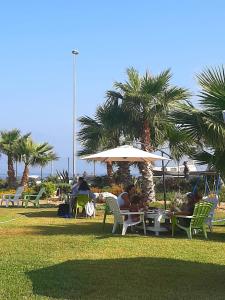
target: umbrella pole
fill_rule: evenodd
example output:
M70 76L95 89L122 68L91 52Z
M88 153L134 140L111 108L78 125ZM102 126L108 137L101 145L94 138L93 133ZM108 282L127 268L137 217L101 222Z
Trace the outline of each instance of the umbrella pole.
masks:
M163 178L163 187L164 201L164 208L166 211L166 191L165 176L165 171L164 160L162 160L162 170L163 174L162 172ZM163 152L161 152L162 154L162 158L163 156Z

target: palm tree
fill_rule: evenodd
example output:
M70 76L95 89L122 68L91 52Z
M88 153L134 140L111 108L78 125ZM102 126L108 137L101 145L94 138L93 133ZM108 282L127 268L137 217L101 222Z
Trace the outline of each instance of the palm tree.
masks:
M225 126L222 115L222 112L225 108L225 71L223 65L222 67L207 69L197 76L198 81L201 88L198 100L201 108L197 108L190 104L184 105L175 111L172 116L179 125L180 129L186 133L192 140L196 141L197 146L193 158L199 161L200 164L208 164L210 168L217 170L225 179L225 150Z
M138 72L133 68L127 70L128 81L121 83L117 82L114 84L116 91L114 94L114 98L108 100L111 101L117 98L122 101L122 108L127 117L126 119L127 125L124 129L126 135L132 136L134 140L139 142L141 144L141 148L146 151L153 151L155 150L169 140L169 134L176 129L175 125L168 118L170 111L177 107L190 96L187 90L170 85L171 74L169 69L163 72L157 76L153 76L147 71L144 76L140 76ZM143 183L142 188L148 195L150 199L154 200L155 198L153 175L153 167L151 163L139 163L139 170L143 178Z
M114 99L115 101L108 102L98 107L94 119L87 116L84 116L79 119L81 125L81 129L78 134L78 138L83 148L78 154L80 156L91 154L95 152L100 151L119 146L122 142L121 139L123 136L123 122L125 115L122 110L118 102ZM130 179L129 168L127 170L127 164L119 164L120 168L126 167L126 175L124 179L126 185ZM107 162L107 173L108 177L112 180L113 171L112 167L112 163ZM108 98L114 95L107 95ZM123 171L120 173L125 174Z
M1 131L0 134L0 151L7 156L8 169L7 173L8 177L8 183L9 187L15 187L16 183L16 179L14 167L14 162L16 157L16 153L15 148L16 150L16 145L20 137L20 130L16 129L12 129L14 130L6 131Z
M48 164L50 161L57 160L58 158L54 152L51 150L54 148L47 143L43 143L39 144L33 142L33 140L29 137L25 137L27 138L21 138L17 146L18 159L19 161L24 163L24 168L23 175L21 180L21 184L22 186L27 185L28 181L29 172L29 168L30 166L41 165L42 167Z

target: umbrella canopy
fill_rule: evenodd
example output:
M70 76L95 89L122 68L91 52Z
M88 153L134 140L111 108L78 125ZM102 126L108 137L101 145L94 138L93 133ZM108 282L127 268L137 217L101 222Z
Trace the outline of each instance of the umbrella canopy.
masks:
M86 156L81 158L81 159L106 162L111 162L116 161L116 162L120 161L129 162L150 162L158 160L168 160L168 158L153 154L149 152L144 151L129 145L126 145L111 149L95 154Z

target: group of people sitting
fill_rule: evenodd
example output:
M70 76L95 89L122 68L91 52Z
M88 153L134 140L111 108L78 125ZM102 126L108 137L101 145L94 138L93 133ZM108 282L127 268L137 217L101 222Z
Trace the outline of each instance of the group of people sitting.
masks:
M137 212L141 210L145 211L149 209L147 204L148 198L144 193L137 193L136 188L134 184L129 184L125 189L117 198L117 202L121 210L128 210L131 212ZM192 215L194 211L195 204L201 200L202 196L197 193L189 193L186 195L187 199L179 209L172 207L170 212L168 212L168 216L177 215ZM77 195L88 195L90 201L94 200L97 196L91 192L90 188L87 182L83 177L79 177L78 182L72 186L71 195L72 193L71 205L72 209L74 208ZM135 222L139 220L140 216L134 214L130 216L131 220ZM184 219L180 221L186 223L182 225L189 225L185 224L190 220Z
M130 184L125 190L125 191L120 194L117 199L117 202L121 210L128 210L132 212L143 210L144 211L148 209L147 203L148 199L145 194L138 194L136 193L136 189L134 184ZM187 193L186 197L186 201L184 202L180 208L172 207L170 212L167 212L168 216L172 217L174 215L193 215L195 204L202 200L202 196L200 194L196 193ZM181 219L180 221L184 226L188 226L191 220L187 219ZM132 222L133 221L137 221L141 217L138 215L131 215Z

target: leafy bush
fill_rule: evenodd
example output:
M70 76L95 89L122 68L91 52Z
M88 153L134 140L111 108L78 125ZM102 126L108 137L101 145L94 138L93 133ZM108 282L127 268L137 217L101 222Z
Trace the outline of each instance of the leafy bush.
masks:
M197 183L197 188L198 192L202 193L203 195L204 191L204 185L205 187L204 178L202 177L193 177L188 180L188 181L183 178L173 177L166 177L165 180L166 192L176 192L180 191L183 193L192 192L194 188L196 185ZM157 178L155 181L155 188L156 192L162 193L163 191L163 182L162 178Z
M102 187L110 186L110 178L107 176L99 176L95 177L95 178L91 180L90 185L91 183L91 186L99 188L104 188Z
M6 194L15 194L15 191L17 190L13 189L1 189L0 194L0 198L1 196L1 195Z
M122 191L122 187L121 185L117 185L113 184L112 186L104 186L103 188L99 188L93 187L91 189L92 192L100 193L104 192L108 192L118 196Z
M33 187L26 187L23 193L22 194L22 198L26 195L32 194L30 195L37 194L36 187L36 186Z
M58 183L57 186L57 188L61 189L60 190L61 195L63 193L67 194L71 192L71 185L68 183Z
M219 196L219 201L221 202L225 202L225 186L223 186L220 191Z
M164 204L161 202L156 202L158 201L154 202L150 202L149 207L154 208L162 208L163 209L164 208Z
M8 185L7 180L3 179L0 179L0 189L4 189L7 188Z
M167 192L166 195L166 201L173 201L175 199L176 193L177 192ZM164 199L164 194L162 193L156 193L156 201L163 201Z
M42 187L46 188L45 189L45 191L43 195L44 198L49 198L53 196L56 192L56 184L52 182L44 182L39 186L39 190Z
M58 177L58 176L49 175L49 176L44 179L44 182L46 182L59 183L60 181Z

